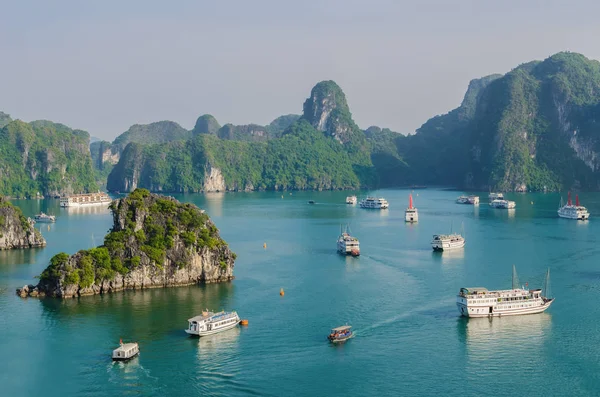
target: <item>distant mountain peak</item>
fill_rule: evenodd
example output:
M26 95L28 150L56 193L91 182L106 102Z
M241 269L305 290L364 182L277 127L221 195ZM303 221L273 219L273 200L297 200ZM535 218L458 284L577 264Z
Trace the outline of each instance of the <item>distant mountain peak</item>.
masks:
M210 134L214 135L218 132L221 127L215 117L209 114L204 114L197 119L195 126L193 130L193 134Z
M351 140L353 134L358 128L352 119L345 95L341 88L332 80L322 81L315 85L311 91L310 97L305 100L303 107L303 114L302 118L308 121L317 130L324 132L328 135L333 137L341 143L346 143Z

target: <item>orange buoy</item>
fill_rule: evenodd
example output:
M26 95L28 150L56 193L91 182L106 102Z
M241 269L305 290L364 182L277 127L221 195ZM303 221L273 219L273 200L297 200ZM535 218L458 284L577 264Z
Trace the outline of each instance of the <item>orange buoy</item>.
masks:
M280 296L284 296L285 292L284 294L284 290L282 287L280 290Z
M248 320L246 319L244 319L240 321L240 324L244 326L247 326L248 324Z
M267 247L266 241L263 245L263 248L266 249Z

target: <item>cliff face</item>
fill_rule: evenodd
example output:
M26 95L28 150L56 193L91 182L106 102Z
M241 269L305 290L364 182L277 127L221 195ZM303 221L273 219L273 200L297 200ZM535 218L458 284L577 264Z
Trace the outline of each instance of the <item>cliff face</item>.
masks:
M444 115L429 119L414 135L396 139L398 152L408 166L400 177L408 183L451 185L480 190L558 190L567 188L600 190L600 112L600 64L576 53L559 53L543 61L536 61L520 65L505 75L494 75L471 81L461 106Z
M46 121L37 121L26 123L16 119L4 126L0 131L0 194L15 197L34 197L38 195L51 196L92 191L97 191L97 186L93 178L92 166L89 148L89 134L84 131L71 129L63 125Z
M12 205L4 198L0 196L0 250L20 248L26 248L43 247L47 244L40 232L34 227L34 223L29 219L25 218L19 208Z
M102 246L89 250L84 250L70 256L63 253L53 256L49 267L41 274L39 285L17 290L18 295L25 296L33 294L64 298L113 292L122 290L177 286L228 281L233 279L233 272L235 255L220 237L217 229L204 212L190 204L183 204L174 199L153 194L144 189L138 189L125 198L114 201L111 205L113 216L113 228L106 236Z

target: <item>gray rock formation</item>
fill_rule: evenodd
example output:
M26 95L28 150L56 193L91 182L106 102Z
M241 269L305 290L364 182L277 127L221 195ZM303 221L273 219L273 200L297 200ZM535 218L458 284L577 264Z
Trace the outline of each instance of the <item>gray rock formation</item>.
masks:
M221 127L217 120L212 115L206 114L199 117L196 122L195 126L192 132L194 135L199 134L210 134L215 135Z
M12 205L4 198L0 196L0 250L20 248L27 248L42 247L46 245L46 241L38 230L34 226L34 222L30 219L25 218L22 214L19 208Z

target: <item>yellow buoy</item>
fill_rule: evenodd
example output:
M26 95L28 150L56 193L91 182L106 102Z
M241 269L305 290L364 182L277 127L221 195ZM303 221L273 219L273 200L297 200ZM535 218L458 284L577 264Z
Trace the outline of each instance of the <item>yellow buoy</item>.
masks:
M281 198L283 199L284 197L282 194Z
M263 245L263 248L266 249L267 247L266 241Z
M531 201L531 205L535 204L533 203L535 202Z
M240 324L244 326L247 326L248 324L248 320L246 319L244 319L240 321Z
M284 296L285 292L284 294L284 290L282 287L280 290L280 296Z

